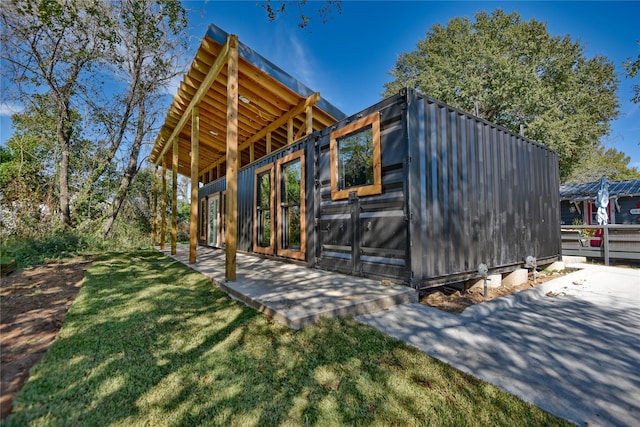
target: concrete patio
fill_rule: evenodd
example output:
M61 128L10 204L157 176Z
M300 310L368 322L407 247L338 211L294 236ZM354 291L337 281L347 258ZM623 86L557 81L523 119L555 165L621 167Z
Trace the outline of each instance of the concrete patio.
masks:
M161 251L208 277L224 291L234 298L286 325L293 329L299 329L312 324L322 317L349 317L378 312L401 304L417 302L417 292L411 288L401 285L383 285L381 281L340 274L262 258L241 253L237 253L237 274L235 282L225 281L225 250L202 247L197 248L197 263L188 265L189 245L178 245L176 256L171 256L169 249Z

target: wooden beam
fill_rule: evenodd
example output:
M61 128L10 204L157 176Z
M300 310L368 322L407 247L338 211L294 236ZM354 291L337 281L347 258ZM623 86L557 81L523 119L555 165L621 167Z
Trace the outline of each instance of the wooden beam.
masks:
M162 173L161 177L162 181L162 188L161 211L161 226L160 245L160 249L163 250L165 249L166 222L166 210L167 204L166 195L166 159L163 155L162 160Z
M236 280L237 234L237 195L238 161L238 59L238 41L237 36L231 35L227 38L230 45L228 57L227 105L227 142L226 203L225 228L226 232L225 241L226 245L225 272L226 279L230 281Z
M199 185L198 178L199 156L199 106L195 105L191 112L192 123L191 142L191 202L190 225L190 240L189 263L192 264L196 263L197 232L198 212L198 193Z
M154 174L153 197L153 234L152 239L154 248L158 243L158 192L159 188L158 177L158 168L154 166Z
M192 114L192 110L197 106L210 87L218 76L224 65L228 61L229 47L229 41L230 37L228 37L226 42L219 55L200 85L196 93L191 100L189 105L183 113L178 123L167 140L159 156L155 161L156 166L158 164L159 158L162 158L168 149L171 141L181 132L187 121Z
M317 92L302 100L288 112L283 115L265 127L253 136L239 146L239 150L245 149L247 147L252 143L259 141L268 134L288 122L289 118L293 118L305 110L308 106L312 106L320 101L320 94Z
M177 248L177 188L178 166L179 149L178 144L178 140L174 139L173 143L172 168L172 189L171 212L172 216L171 221L171 254L176 256Z

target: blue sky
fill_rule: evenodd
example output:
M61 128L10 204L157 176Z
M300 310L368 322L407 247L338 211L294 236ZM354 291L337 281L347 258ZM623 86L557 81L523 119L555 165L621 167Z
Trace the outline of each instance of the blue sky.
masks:
M508 12L517 11L525 20L536 19L547 23L551 35L568 35L585 46L587 56L604 55L614 62L620 79L619 92L620 116L612 125L612 133L603 141L607 147L613 147L632 157L632 165L640 167L640 105L630 103L633 81L623 76L622 62L630 57L637 57L639 50L636 40L640 40L640 2L509 2L417 1L399 2L377 1L342 1L342 13L333 12L326 23L322 23L315 11L322 3L310 1L303 10L313 19L311 25L303 29L297 27L298 17L296 3L287 5L289 12L270 23L260 1L232 1L182 2L189 11L190 49L185 60L189 66L210 22L226 31L238 35L240 40L314 90L347 114L353 114L381 100L383 84L391 79L388 73L392 68L399 54L414 50L419 39L424 38L427 30L437 23L445 24L457 15L472 18L474 13L481 10L489 12L499 7ZM10 134L8 116L0 111L0 141L4 142ZM635 79L635 84L640 84L640 76Z

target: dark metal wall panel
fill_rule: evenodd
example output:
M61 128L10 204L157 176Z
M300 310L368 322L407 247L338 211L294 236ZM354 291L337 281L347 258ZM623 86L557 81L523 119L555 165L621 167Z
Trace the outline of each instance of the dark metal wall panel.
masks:
M318 184L317 191L317 265L322 268L351 274L380 277L390 277L406 280L410 278L408 227L406 204L407 180L407 161L406 98L399 95L387 99L359 114L342 121L322 134L318 142L317 173ZM380 114L381 140L382 195L352 197L348 200L333 201L331 197L330 162L330 133L351 122L375 112Z
M414 274L419 273L423 282L447 281L447 277L452 277L473 274L482 262L494 270L521 263L530 254L540 259L560 256L559 178L556 153L548 148L425 96L415 94L418 105L410 110L409 123L417 122L417 131L426 133L423 138L414 128L414 144L420 145L411 152L422 157L413 162L411 178L412 192L411 211L418 214L420 218L412 218L412 232L422 232L422 250L419 259L417 250L413 251L412 263Z
M305 201L308 218L313 218L313 193L314 189L313 182L313 136L284 147L253 163L240 169L238 173L238 226L237 247L239 251L253 252L253 228L254 178L255 170L261 167L275 162L283 157L302 149L306 150L305 160L306 184L306 191L307 197ZM199 188L199 199L214 193L226 190L226 179L224 177ZM307 250L308 258L313 259L315 248L313 221L307 219ZM200 240L199 244L206 245L205 241Z
M207 184L199 188L198 193L198 201L199 199L198 208L198 224L200 227L200 220L202 213L200 210L200 200L212 194L218 193L224 191L226 188L226 178L222 178L218 180ZM202 233L198 229L198 245L205 245L208 243L204 240L200 239Z

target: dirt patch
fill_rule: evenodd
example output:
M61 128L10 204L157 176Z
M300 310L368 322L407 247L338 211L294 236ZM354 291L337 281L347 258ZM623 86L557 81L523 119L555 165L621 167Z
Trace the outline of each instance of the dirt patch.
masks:
M426 290L421 292L420 297L420 303L426 305L436 308L449 313L458 314L462 313L467 307L534 287L554 279L571 271L567 270L563 272L544 273L544 272L538 273L535 284L531 273L527 282L517 285L504 285L494 288L488 288L487 297L484 296L484 290L483 286L475 286L465 291L463 283L447 285Z
M0 360L0 419L4 419L11 412L13 397L22 387L28 377L30 369L38 362L53 342L63 322L66 313L82 285L85 271L93 260L89 258L75 258L41 266L15 271L9 275L0 278L0 345L2 349Z

